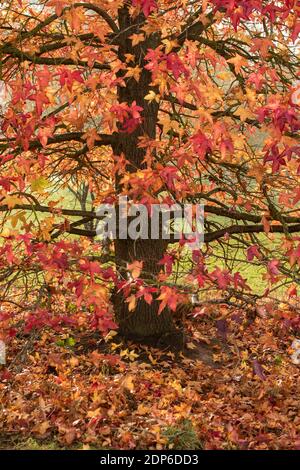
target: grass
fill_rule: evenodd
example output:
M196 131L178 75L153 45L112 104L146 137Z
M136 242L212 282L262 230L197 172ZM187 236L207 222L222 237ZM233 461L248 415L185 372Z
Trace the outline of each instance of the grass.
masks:
M213 251L208 260L209 270L213 270L217 267L224 269L228 269L232 272L239 272L247 281L247 283L256 294L262 294L267 287L266 283L263 279L263 275L266 271L264 266L259 266L257 262L248 262L246 258L245 247L240 246L232 247L227 244L223 250L218 242L214 242L210 245ZM44 202L46 205L51 200L61 200L57 207L63 207L67 208L80 209L79 201L75 197L73 193L67 188L58 188L50 186L47 191L49 197L45 197ZM262 234L256 237L270 252L276 252L276 246L280 239L279 235L275 236L274 242ZM39 224L51 216L51 214L37 212L28 214L27 221L31 222L35 225ZM180 262L179 271L189 272L191 263L183 258ZM16 221L16 225L13 227L13 220L10 216L10 220L6 222L5 227L16 230L21 226L21 219ZM216 220L223 226L232 223L226 217L217 217ZM77 235L68 235L68 238L77 239ZM76 221L79 217L70 217L70 221ZM180 275L176 282L181 283Z
M247 246L237 242L229 244L222 239L222 246L217 241L213 242L209 245L211 250L206 260L206 265L210 273L217 268L227 270L231 273L235 273L239 272L244 279L254 294L262 295L268 286L268 280L264 278L267 272L266 265L262 263L256 258L252 261L248 261L246 253ZM256 238L256 242L250 242L250 244L257 244L262 247L263 253L267 253L268 259L275 259L280 257L278 249L281 242L281 235L277 234L272 234L271 238L264 234L259 234ZM175 267L174 271L178 275L174 274L173 280L179 284L186 284L185 274L191 270L191 251L187 248L182 254L180 260ZM276 287L274 294L280 297L284 294L285 287L281 286L279 281L278 285L274 284L272 288ZM224 227L229 223L220 219L219 221ZM176 244L171 247L176 248ZM287 282L290 279L286 278Z
M167 440L168 448L179 450L194 450L201 449L202 445L197 435L192 423L189 419L183 419L175 425L166 427L162 434Z

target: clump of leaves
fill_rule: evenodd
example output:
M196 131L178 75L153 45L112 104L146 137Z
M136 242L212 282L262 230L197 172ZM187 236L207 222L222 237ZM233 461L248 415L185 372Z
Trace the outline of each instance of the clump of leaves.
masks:
M75 346L76 342L75 338L71 337L68 337L64 339L58 339L60 340L56 341L56 345L62 347L71 349Z
M197 435L192 423L190 419L181 419L177 424L173 426L169 426L163 431L163 435L167 440L168 447L179 450L193 450L202 448L202 444Z
M57 450L62 449L56 441L51 441L41 442L31 437L19 443L14 445L15 450Z

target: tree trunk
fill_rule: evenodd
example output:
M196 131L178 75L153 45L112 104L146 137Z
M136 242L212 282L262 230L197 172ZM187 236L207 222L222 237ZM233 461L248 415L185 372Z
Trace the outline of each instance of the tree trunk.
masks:
M172 313L166 308L158 315L159 301L154 299L150 305L142 299L138 299L135 310L129 313L128 304L124 300L123 295L120 293L114 296L114 300L116 316L121 333L126 336L141 341L147 337L155 342L159 340L162 336L167 335L174 331L174 327L172 317ZM166 248L166 244L164 240L116 240L115 246L116 252L116 263L120 270L124 262L130 263L134 260L143 260L143 272L142 277L154 280L162 267L158 265L158 261L161 259Z
M133 67L138 65L142 70L138 83L134 78L125 78L126 86L118 88L118 101L130 104L134 101L143 108L143 123L131 134L119 132L117 142L113 149L115 155L124 155L129 164L126 171L133 172L146 167L143 162L145 155L145 150L138 147L138 140L140 136L146 135L153 139L155 138L158 112L158 105L155 101L151 102L144 99L151 89L150 84L152 80L151 73L144 68L145 63L144 58L145 54L149 48L155 48L159 45L160 39L159 35L153 34L143 42L133 47L130 39L124 40L119 48L119 59L125 62L125 54L134 54L133 64L128 64ZM149 305L142 299L138 300L135 310L130 312L122 294L115 292L112 297L113 302L120 333L137 341L148 342L164 347L171 343L172 348L182 347L182 334L175 329L171 313L167 308L158 316L159 301L155 300ZM167 248L167 241L162 239L154 240L140 240L122 239L116 238L115 245L116 266L119 271L134 260L143 261L143 271L145 277L155 278L161 269L158 263ZM120 31L130 28L131 34L140 32L138 23L141 27L145 18L142 14L134 19L129 15L127 6L119 9L119 21ZM123 190L119 180L116 176L116 190L118 195ZM118 76L123 77L126 72L120 71Z

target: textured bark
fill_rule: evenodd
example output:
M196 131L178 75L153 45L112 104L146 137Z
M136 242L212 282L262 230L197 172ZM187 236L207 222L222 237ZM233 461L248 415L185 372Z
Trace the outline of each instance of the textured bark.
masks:
M116 294L114 298L116 317L120 328L120 332L126 336L141 339L144 337L160 337L165 334L170 333L174 328L171 312L166 309L158 316L159 301L155 300L149 305L143 299L139 299L135 311L131 312L128 311L128 305L124 300L122 294ZM162 258L166 245L163 240L137 240L136 242L131 240L117 240L115 245L116 249L116 264L120 269L126 262L130 263L133 259L143 260L144 264L143 269L144 277L153 278L158 274L160 267L157 262Z
M120 103L125 102L129 104L134 101L143 108L143 122L132 134L125 134L120 132L116 143L113 147L115 156L123 154L130 164L126 171L134 172L145 167L143 162L145 155L145 150L138 147L138 137L145 135L155 139L157 121L158 107L157 102L149 102L143 98L149 93L151 80L151 73L144 68L144 56L149 48L156 48L159 44L160 39L158 35L152 35L142 43L133 47L130 39L125 39L119 49L119 58L125 61L125 54L134 54L135 59L133 65L139 65L142 69L139 82L132 79L125 79L127 86L118 88L118 99ZM171 313L167 308L158 316L159 301L155 300L149 306L142 298L138 301L135 311L129 313L128 306L121 293L114 293L112 298L114 305L116 319L119 325L120 333L130 338L140 341L151 342L163 347L170 343L176 348L175 342L182 343L181 335L175 328ZM157 262L162 258L167 246L167 241L162 239L154 240L141 240L121 239L117 238L115 245L116 266L120 271L134 260L144 261L143 272L145 277L155 279L161 267ZM128 9L125 7L119 10L119 24L121 31L129 28L133 33L138 32L138 27L144 20L144 16L140 15L134 19L128 14ZM118 194L122 189L120 182L116 177L116 189ZM118 76L122 76L124 72L120 71Z

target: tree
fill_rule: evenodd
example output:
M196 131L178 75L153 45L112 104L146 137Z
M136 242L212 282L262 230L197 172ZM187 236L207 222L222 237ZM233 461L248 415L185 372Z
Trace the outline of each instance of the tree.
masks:
M140 340L152 338L158 344L182 342L181 334L175 328L172 316L179 303L187 302L190 294L207 291L211 302L255 302L258 296L251 292L241 273L232 271L232 259L242 257L241 263L251 262L265 268L266 296L281 282L289 287L289 295L297 295L295 286L299 278L299 236L300 227L299 200L299 104L297 90L299 59L299 6L297 1L231 0L194 1L142 0L95 0L91 2L11 0L3 3L0 20L3 106L0 146L1 152L1 209L3 213L1 257L2 300L27 309L26 322L31 327L42 323L57 324L57 318L43 300L44 293L74 297L79 309L86 308L94 326L104 330L113 326L109 296L111 292L115 318L122 334ZM158 239L134 240L117 236L108 253L99 240L89 241L97 235L91 221L99 219L96 212L98 204L116 202L119 196L126 196L130 202L139 202L150 208L151 204L204 204L205 216L204 246L198 249L187 250L188 240L182 238L178 244L164 239L161 232ZM92 195L90 211L65 206L62 192L74 180Z

